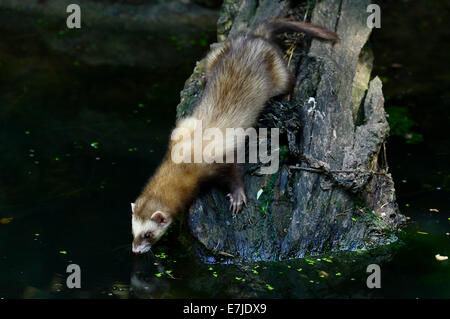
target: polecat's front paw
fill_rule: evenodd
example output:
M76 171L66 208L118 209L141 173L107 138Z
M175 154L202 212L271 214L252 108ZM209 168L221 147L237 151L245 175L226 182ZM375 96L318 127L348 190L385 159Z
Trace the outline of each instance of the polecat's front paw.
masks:
M243 204L247 207L247 200L244 189L243 188L239 188L230 193L225 196L229 197L230 201L230 205L229 209L232 210L233 214L234 215L240 212L242 208Z

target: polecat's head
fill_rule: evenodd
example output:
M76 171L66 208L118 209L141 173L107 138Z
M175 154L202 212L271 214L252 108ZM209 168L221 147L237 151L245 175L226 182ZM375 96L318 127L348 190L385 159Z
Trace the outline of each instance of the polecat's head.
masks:
M134 203L131 204L132 212L132 231L133 237L132 250L134 253L141 254L148 252L153 244L157 242L166 231L172 221L172 219L168 213L163 211L163 210L149 201L141 201L137 200L135 205Z

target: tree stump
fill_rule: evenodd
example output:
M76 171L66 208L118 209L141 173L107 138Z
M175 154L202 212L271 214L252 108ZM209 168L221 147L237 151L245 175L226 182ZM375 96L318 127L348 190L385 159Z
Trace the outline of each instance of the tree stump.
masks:
M295 87L290 97L272 99L259 120L260 127L278 127L280 131L280 169L273 175L257 175L258 167L247 164L245 178L248 206L234 218L228 208L229 202L222 191L214 189L202 195L190 208L188 222L191 232L201 245L200 253L206 258L230 258L236 261L282 260L342 250L365 250L396 242L395 233L406 219L398 211L392 177L388 172L385 148L389 127L383 105L382 84L378 76L370 80L373 58L368 42L371 31L366 24L368 15L366 9L370 2L365 0L326 0L315 3L310 1L294 5L286 1L229 0L224 2L218 22L218 39L223 41L228 35L247 32L266 19L291 16L298 20L307 20L337 32L342 41L335 44L308 39L299 34L279 36L280 47L287 52L286 61L296 77ZM199 62L181 94L181 102L176 109L178 118L189 115L201 96L202 62Z

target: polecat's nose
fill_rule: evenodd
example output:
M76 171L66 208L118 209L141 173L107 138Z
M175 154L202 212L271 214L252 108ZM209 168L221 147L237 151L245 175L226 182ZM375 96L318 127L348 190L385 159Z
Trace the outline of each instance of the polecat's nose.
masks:
M133 243L132 248L133 253L138 254L143 254L147 252L150 248L149 246L141 245L140 244L137 248Z
M142 254L142 252L140 248L135 246L136 245L132 244L132 252L136 254Z

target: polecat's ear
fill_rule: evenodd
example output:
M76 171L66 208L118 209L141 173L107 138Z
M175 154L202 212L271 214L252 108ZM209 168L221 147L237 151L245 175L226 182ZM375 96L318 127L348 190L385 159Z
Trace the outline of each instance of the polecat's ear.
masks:
M157 211L151 215L151 220L159 224L164 224L168 222L168 221L167 217L165 213L161 211Z
M134 213L135 203L131 203L131 207L132 213Z

